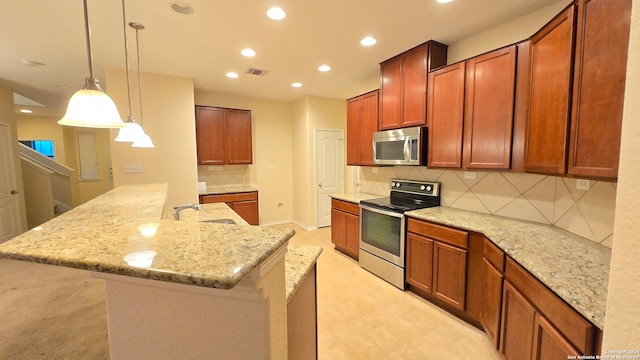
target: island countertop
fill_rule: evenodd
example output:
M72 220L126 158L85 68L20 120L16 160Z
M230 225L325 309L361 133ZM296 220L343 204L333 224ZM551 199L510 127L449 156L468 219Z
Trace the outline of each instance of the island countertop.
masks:
M143 185L125 185L112 190L0 245L0 257L75 268L94 271L199 286L226 289L233 287L277 250L287 245L290 238L295 234L295 230L253 226L218 224L196 221L181 221L162 219L167 190L167 184L147 184ZM150 255L150 265L136 262L143 260L145 255Z

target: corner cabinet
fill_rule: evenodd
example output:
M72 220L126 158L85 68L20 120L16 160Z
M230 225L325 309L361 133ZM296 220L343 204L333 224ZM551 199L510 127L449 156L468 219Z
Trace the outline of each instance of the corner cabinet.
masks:
M447 46L433 41L429 41L385 61L380 64L380 109L379 129L383 130L414 126L426 126L427 90L427 77L428 71L446 64Z
M418 289L417 293L422 296L432 297L459 310L465 310L468 236L467 232L409 218L407 221L406 262L406 281L413 290Z
M631 12L631 0L608 1L604 0L583 0L578 3L577 39L576 43L569 155L567 173L572 175L608 178L617 179L625 86L627 57L628 49Z
M331 240L336 249L346 254L355 260L359 260L360 217L359 214L359 208L358 204L353 203L336 199L332 199L331 218Z
M376 165L373 160L372 136L378 129L378 112L379 90L373 91L347 100L347 165L360 165L371 166Z
M251 225L259 225L259 216L258 191L253 191L251 192L224 194L200 195L199 198L200 203L204 204L211 203L218 203L225 202L230 208Z
M246 164L252 164L252 140L251 111L247 110L221 108L205 106L195 106L196 140L198 164L203 165Z

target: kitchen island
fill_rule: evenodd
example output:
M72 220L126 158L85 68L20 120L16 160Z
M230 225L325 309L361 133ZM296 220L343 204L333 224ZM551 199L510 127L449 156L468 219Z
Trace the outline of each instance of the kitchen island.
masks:
M93 276L105 279L111 355L113 359L145 358L287 358L287 298L285 256L289 239L295 234L294 230L203 222L210 219L189 218L191 210L182 211L183 221L163 218L167 187L164 183L119 187L7 242L0 245L0 256L8 258L88 270ZM206 208L196 216L233 217L233 212L216 215L214 209ZM303 265L311 269L320 251L310 251Z

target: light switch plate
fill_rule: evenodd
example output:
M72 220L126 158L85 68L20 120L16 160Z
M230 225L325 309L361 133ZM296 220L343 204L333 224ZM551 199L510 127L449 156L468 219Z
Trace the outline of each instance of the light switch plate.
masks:
M199 182L197 183L198 185L198 191L206 191L206 182Z
M143 172L141 164L123 164L123 173L141 173Z

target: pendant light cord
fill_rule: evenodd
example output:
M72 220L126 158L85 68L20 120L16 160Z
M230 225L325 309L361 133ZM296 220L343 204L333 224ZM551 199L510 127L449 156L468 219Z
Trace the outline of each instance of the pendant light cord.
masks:
M126 75L127 91L128 102L129 116L128 121L133 119L132 113L131 98L130 85L129 70L128 49L128 45L126 31L127 25L125 13L125 0L122 0L122 4L123 26L124 42Z
M142 25L134 27L136 35L136 44L137 64L138 82L139 88L140 114L140 123L142 127L143 125L143 112L142 105L141 78L140 65L139 44L139 36L138 38L139 29L144 29Z
M88 19L87 0L83 0L84 12L85 30L85 34L87 51L88 63L90 78L94 78L93 72L92 57L90 38L90 32Z

